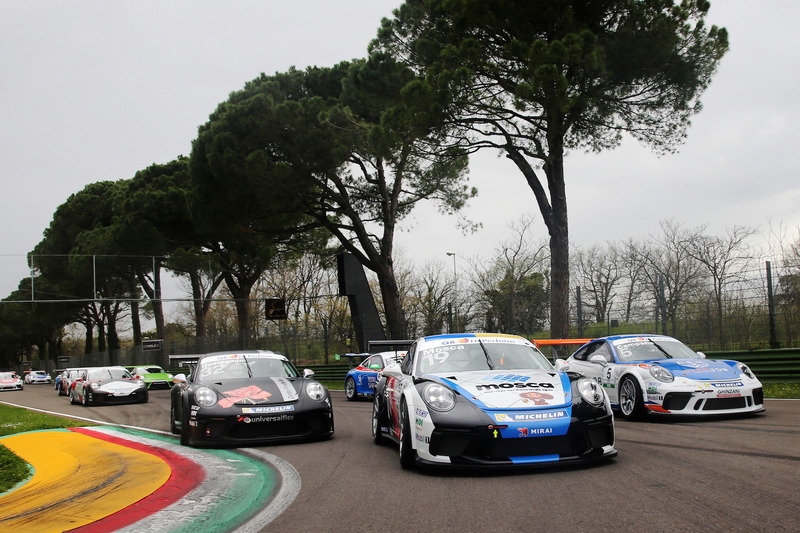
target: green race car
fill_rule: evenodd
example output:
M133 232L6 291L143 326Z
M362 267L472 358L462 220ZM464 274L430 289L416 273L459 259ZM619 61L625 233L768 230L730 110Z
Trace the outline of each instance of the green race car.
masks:
M154 365L146 365L142 366L129 366L125 367L134 377L143 380L148 390L151 389L155 390L160 389L171 389L173 384L172 380L173 375L164 371L160 366Z

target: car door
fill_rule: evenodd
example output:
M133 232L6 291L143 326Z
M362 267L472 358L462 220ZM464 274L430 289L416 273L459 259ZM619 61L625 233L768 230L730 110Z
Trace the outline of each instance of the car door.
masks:
M609 347L603 339L589 344L576 351L570 359L569 364L569 369L591 378L601 384L605 383L608 363L612 360ZM601 361L598 356L602 357Z

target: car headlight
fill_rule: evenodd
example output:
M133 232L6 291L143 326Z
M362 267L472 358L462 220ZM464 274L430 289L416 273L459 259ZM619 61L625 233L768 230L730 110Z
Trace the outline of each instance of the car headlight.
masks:
M603 404L605 399L604 393L602 387L594 380L587 378L582 378L578 381L577 386L580 396L587 402L592 405L598 406Z
M741 373L752 379L755 379L755 376L746 364L742 363L737 363L737 367Z
M196 402L200 405L204 407L210 407L216 404L217 400L217 396L215 392L211 389L207 387L199 387L194 393L194 397Z
M324 386L319 383L315 381L309 381L306 385L306 393L311 399L319 401L325 397L325 390Z
M650 374L656 379L660 381L665 383L669 383L674 381L674 375L668 370L662 366L654 365L649 368Z
M145 387L145 382L141 379L137 381L137 385L140 387Z
M436 383L427 383L423 389L422 394L422 398L429 407L437 411L447 411L452 409L455 404L455 397L452 391L443 385Z

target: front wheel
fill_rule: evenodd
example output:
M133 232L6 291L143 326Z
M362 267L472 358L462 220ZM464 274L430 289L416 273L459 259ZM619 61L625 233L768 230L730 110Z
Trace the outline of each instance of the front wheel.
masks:
M179 435L181 431L176 424L175 409L174 405L171 405L170 412L170 429L172 434Z
M88 394L87 395L85 388L82 396L81 399L81 404L85 407L87 407L89 405Z
M405 401L401 401L400 429L399 458L401 467L408 470L414 466L416 458L416 452L413 448L412 441L410 421L407 408Z
M619 382L619 405L622 418L629 420L634 420L641 419L644 415L644 403L641 388L636 379L630 376L626 376Z
M180 438L180 444L184 446L189 446L191 442L190 433L190 428L188 419L188 415L186 409L182 409L181 417Z
M354 379L351 377L347 377L345 384L345 392L347 401L352 401L356 399L356 387Z
M72 404L73 405L78 403L76 398L75 395L74 390L70 390L69 395L70 404Z

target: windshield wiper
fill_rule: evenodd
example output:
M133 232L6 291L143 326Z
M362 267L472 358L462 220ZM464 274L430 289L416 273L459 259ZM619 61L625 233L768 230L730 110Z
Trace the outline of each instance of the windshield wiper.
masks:
M495 368L489 355L487 350L480 340L477 341L485 355L486 360L488 365L490 369L494 370Z
M242 356L246 365L248 372L248 377L251 378L253 377L252 371L246 356L242 355L244 356Z
M650 342L669 359L673 358L673 356L669 354L666 350L657 343L648 337L647 340Z

